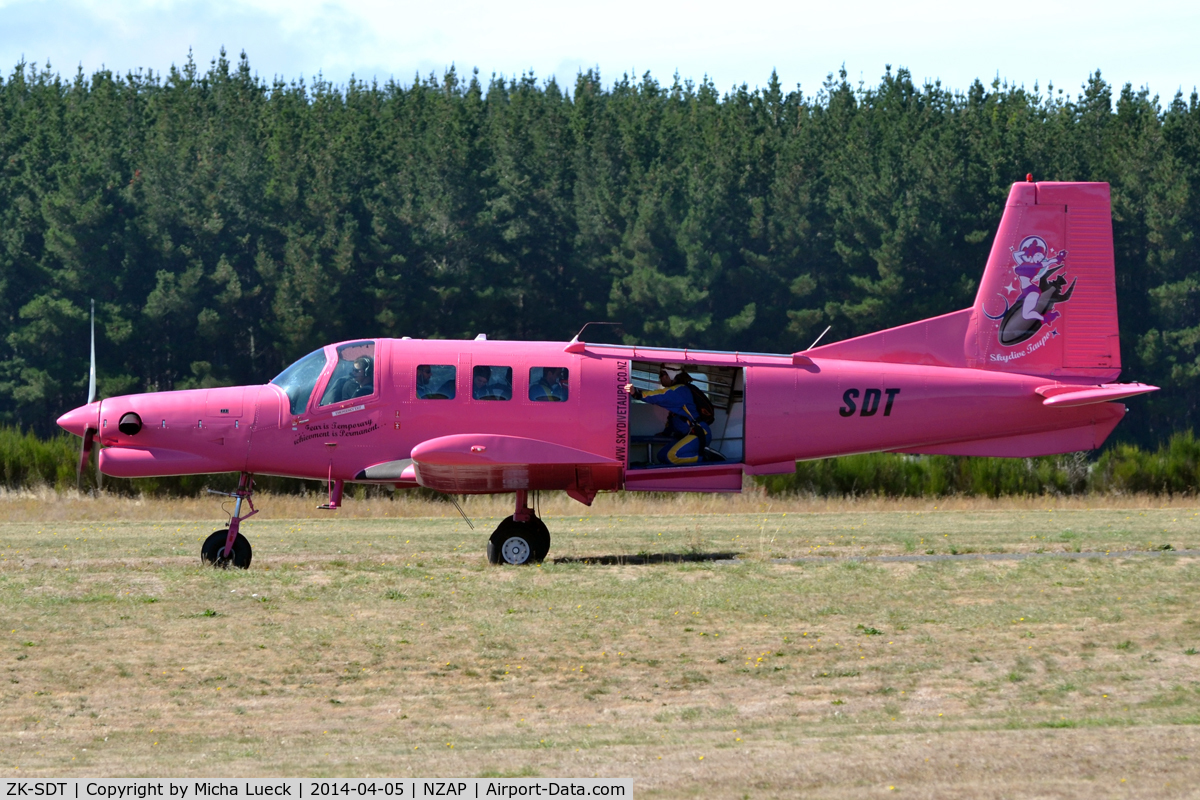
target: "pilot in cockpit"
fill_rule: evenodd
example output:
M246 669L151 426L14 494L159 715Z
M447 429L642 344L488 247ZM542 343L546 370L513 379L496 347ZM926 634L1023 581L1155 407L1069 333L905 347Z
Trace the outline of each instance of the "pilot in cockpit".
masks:
M373 360L367 356L362 356L354 360L350 376L342 380L338 387L338 402L368 396L374 393L373 382Z

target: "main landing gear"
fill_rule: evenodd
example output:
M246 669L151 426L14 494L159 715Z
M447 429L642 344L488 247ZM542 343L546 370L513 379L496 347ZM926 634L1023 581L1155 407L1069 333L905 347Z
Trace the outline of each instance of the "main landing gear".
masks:
M516 495L516 507L514 515L503 520L491 536L487 546L487 556L490 563L519 565L542 562L548 553L550 546L550 536L546 525L536 516L528 505L528 490L517 490Z
M252 502L253 480L249 474L243 473L240 477L237 490L233 493L226 493L209 490L209 494L217 494L236 498L235 512L231 515L229 528L216 531L205 540L201 550L201 562L220 568L232 567L243 569L249 568L252 558L252 549L248 541L239 531L240 523L257 513ZM250 513L241 515L243 500L249 505Z

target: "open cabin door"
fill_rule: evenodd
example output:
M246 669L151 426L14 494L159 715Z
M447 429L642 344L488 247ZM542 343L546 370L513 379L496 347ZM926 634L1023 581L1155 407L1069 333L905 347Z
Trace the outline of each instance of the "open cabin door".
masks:
M741 367L672 362L634 361L631 366L630 381L644 392L662 388L659 373L665 368L672 377L683 367L692 378L692 385L706 396L712 404L714 420L709 426L711 437L696 462L684 465L670 464L668 453L679 442L680 434L670 429L667 410L646 402L632 401L630 405L630 443L625 485L626 490L643 491L670 491L731 492L741 490L744 450L745 374Z

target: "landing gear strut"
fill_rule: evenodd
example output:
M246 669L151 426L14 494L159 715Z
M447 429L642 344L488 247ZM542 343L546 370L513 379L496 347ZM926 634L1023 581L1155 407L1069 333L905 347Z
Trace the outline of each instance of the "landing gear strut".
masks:
M487 556L490 563L519 565L542 562L548 553L550 546L550 536L546 525L536 516L528 505L528 490L517 490L516 495L516 507L514 515L503 520L491 536L487 546Z
M226 493L209 490L209 494L217 494L236 498L235 512L231 515L229 528L216 531L207 538L201 549L201 562L220 568L227 568L231 565L236 568L245 569L249 568L252 558L252 549L248 541L239 531L240 522L258 513L252 502L253 480L249 474L243 473L240 477L237 490L233 493ZM246 515L241 515L243 500L249 505L250 511Z

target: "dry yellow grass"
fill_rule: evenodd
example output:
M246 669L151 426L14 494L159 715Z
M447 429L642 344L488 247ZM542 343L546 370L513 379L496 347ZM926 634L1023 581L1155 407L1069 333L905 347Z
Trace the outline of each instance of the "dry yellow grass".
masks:
M581 505L560 492L542 493L542 514L549 516L610 516L616 514L645 515L771 513L840 513L852 511L961 511L1141 509L1191 508L1197 505L1195 497L1138 495L1067 496L984 498L961 497L935 498L833 498L806 496L771 497L749 481L742 494L685 494L601 493L590 508ZM219 519L221 498L211 495L165 499L124 497L105 493L96 496L69 491L61 493L49 488L16 491L0 488L0 516L9 521L69 520L76 521L176 519L180 520ZM409 492L398 492L393 495L360 499L347 495L340 517L366 518L459 517L449 502L426 499ZM326 501L323 493L305 496L256 494L254 503L262 510L259 519L304 519L329 517L315 507ZM488 517L512 514L512 495L466 497L462 504L469 514Z
M560 562L523 570L487 567L480 552L487 533L508 505L486 500L467 503L479 529L471 533L450 506L422 501L364 500L331 517L312 510L315 499L264 498L268 511L246 524L256 557L251 571L218 572L198 566L199 539L218 525L215 500L144 502L10 496L0 500L0 753L0 769L28 776L512 775L632 777L638 797L871 797L898 793L926 797L1187 797L1199 786L1200 564L1180 556L1008 563L863 564L836 558L821 564L778 564L773 557L972 551L1136 550L1159 546L1200 547L1200 510L1184 501L1157 505L1146 497L1088 505L1071 501L925 503L778 501L759 496L707 499L603 498L591 511L548 497L543 506ZM739 552L738 563L694 562L601 566L578 559L673 552L698 556Z

